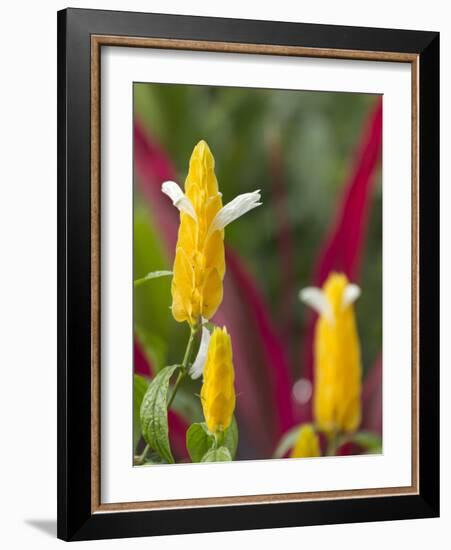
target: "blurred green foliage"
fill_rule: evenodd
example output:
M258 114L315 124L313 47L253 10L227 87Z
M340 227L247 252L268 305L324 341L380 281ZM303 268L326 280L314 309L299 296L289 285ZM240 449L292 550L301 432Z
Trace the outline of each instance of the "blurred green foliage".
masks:
M151 361L152 365L159 371L166 363L167 354L169 325L171 317L168 307L170 300L170 278L160 278L152 281L152 285L146 284L134 290L134 325L135 333L144 351ZM134 279L138 279L146 275L149 271L148 267L155 264L160 265L167 265L168 260L165 256L161 240L155 230L150 218L150 213L142 206L136 205L134 211Z
M293 258L294 289L289 305L293 319L293 337L292 370L296 377L300 376L302 364L301 342L303 337L306 309L297 299L298 290L311 283L313 269L322 244L333 222L343 188L349 177L365 120L377 100L377 96L351 93L317 92L135 83L134 88L134 113L167 152L179 175L179 183L183 184L193 146L202 138L208 142L216 160L216 172L225 203L240 193L261 189L264 205L227 228L226 241L239 253L264 295L277 325L281 314L280 302L284 284L281 274L281 262L278 241L281 219L291 228L294 243ZM369 225L362 261L361 277L358 282L362 289L362 296L357 305L357 313L365 371L373 363L382 348L382 188L379 180L371 204ZM185 327L169 322L170 289L168 280L160 279L146 290L137 289L135 296L142 291L135 303L135 321L139 326L151 322L162 356L156 360L161 367L163 357L170 363L170 356L179 357L180 351L174 343L186 341L186 335L175 336L172 332L168 341L168 331L183 331ZM171 269L163 253L148 213L143 207L139 195L135 192L135 278L143 276L148 270ZM287 195L277 215L276 200L281 184ZM274 163L274 154L278 150L281 156ZM165 347L171 341L169 353Z

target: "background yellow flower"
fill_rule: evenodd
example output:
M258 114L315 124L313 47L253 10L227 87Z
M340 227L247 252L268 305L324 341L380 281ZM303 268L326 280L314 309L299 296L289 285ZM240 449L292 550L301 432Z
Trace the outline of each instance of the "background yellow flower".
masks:
M322 290L311 287L301 291L301 298L320 313L315 327L314 348L315 375L314 394L314 417L319 428L328 432L344 431L351 432L358 428L361 420L361 365L360 346L356 324L353 304L360 294L360 288L350 283L344 274L331 273L325 283Z
M310 424L306 424L300 427L298 438L290 454L291 459L292 458L319 457L321 455L319 439L312 425Z

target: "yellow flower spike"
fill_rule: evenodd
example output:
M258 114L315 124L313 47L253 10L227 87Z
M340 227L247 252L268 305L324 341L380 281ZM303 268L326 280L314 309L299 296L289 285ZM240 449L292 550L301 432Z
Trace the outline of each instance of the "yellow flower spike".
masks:
M361 354L353 304L360 294L360 290L356 285L350 284L345 274L331 273L325 282L323 289L308 288L301 291L301 299L313 307L319 314L315 329L314 348L315 378L313 412L318 428L332 434L339 431L352 432L358 428L361 420Z
M222 300L222 281L225 271L223 231L218 231L208 237L207 232L212 220L222 207L222 201L214 170L214 158L206 142L201 140L193 150L189 165L189 170L185 183L185 194L194 208L196 219L182 211L180 215L180 223L172 284L172 310L174 318L181 323L186 320L192 325L196 324L202 316L208 320L214 314Z
M320 445L319 438L311 424L306 424L301 426L295 445L290 454L290 458L296 458L317 457L321 456Z
M235 406L234 373L234 369L232 359L232 350L231 339L225 327L223 328L216 327L211 336L209 343L206 362L203 373L204 377L201 392L201 400L205 419L209 432L216 433L223 431L229 427L231 423Z
M216 163L207 143L202 140L194 147L189 164L189 169L185 184L185 193L174 181L163 182L162 191L170 197L174 204L180 211L180 223L173 270L172 289L172 312L175 319L180 322L187 321L192 327L199 323L201 318L210 319L219 307L223 294L223 279L225 272L224 245L224 226L260 204L260 191L240 195L223 207L214 168Z

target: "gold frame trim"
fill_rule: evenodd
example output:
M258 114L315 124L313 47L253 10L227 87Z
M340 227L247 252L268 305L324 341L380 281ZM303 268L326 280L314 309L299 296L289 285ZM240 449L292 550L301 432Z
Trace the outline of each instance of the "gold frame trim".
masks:
M101 35L91 35L91 42L91 513L98 513L140 510L161 510L175 508L193 508L217 506L244 505L321 500L335 500L345 498L381 497L419 494L419 298L419 102L419 56L414 54L319 48L187 40ZM412 480L410 486L373 489L346 490L204 498L139 502L126 502L102 504L100 497L100 51L102 46L131 47L269 55L342 59L366 60L410 63L412 76L412 112L411 116L412 130L411 145L412 155L412 251L412 390Z

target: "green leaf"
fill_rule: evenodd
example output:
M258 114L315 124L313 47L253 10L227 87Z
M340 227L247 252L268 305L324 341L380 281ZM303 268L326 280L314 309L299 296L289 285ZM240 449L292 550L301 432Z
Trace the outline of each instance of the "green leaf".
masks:
M150 280L158 278L167 276L171 276L174 275L172 271L165 270L161 270L159 271L153 271L148 273L143 277L134 281L134 286L135 288L145 283Z
M301 425L297 425L284 434L279 443L274 453L273 454L273 458L283 458L291 448L295 445L299 432Z
M354 442L362 447L370 454L378 454L382 452L382 440L380 436L372 432L365 431L361 431L356 433L351 436L350 441Z
M147 390L149 383L149 381L143 377L135 374L134 377L133 400L133 448L135 453L138 444L141 438L141 428L140 409L143 398Z
M200 400L194 393L193 385L187 376L185 380L185 384L180 387L179 388L172 404L171 409L178 413L190 423L200 422L203 418L202 408Z
M158 453L154 452L155 451L150 451L147 456L145 460L143 465L154 465L167 464L167 461L159 456Z
M168 433L167 396L170 378L179 367L178 365L164 367L151 382L143 399L140 412L142 431L143 437L150 447L169 463L174 463L174 459L171 452Z
M224 436L222 442L222 443L229 451L233 460L235 458L238 444L238 440L239 436L237 422L234 416L230 425L228 429L224 432Z
M186 438L186 445L192 462L201 462L207 453L215 444L215 438L213 434L209 432L208 428L205 422L192 424L187 431ZM234 416L231 424L218 441L222 448L226 448L230 455L230 460L234 460L238 444L238 427Z
M202 457L201 462L222 462L233 461L229 450L226 447L222 446L216 449L211 449Z
M205 454L211 449L215 442L214 436L210 434L205 423L194 423L188 428L186 435L186 446L192 462L201 462Z

